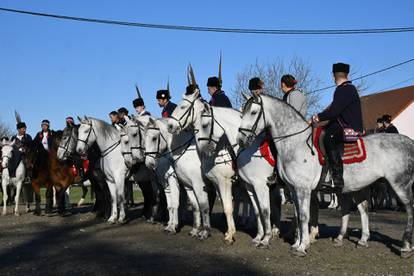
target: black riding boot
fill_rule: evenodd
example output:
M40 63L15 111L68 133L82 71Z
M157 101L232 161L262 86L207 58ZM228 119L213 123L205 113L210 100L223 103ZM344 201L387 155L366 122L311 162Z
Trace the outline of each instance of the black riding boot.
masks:
M331 175L332 175L332 179L334 183L334 188L337 189L341 190L344 186L343 171L343 167L342 158L340 152L336 150L333 150L328 153Z
M53 205L53 187L50 187L46 189L46 197L45 214L50 214L52 213Z

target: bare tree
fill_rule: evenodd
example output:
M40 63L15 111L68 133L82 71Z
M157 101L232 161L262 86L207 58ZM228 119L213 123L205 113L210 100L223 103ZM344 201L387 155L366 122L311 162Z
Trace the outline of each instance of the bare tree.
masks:
M319 103L323 92L319 91L313 92L320 87L321 81L314 73L309 63L300 58L296 57L287 62L281 59L277 59L268 63L262 63L257 60L255 64L247 66L245 70L237 74L237 78L235 87L232 92L233 96L233 103L236 107L240 107L244 102L241 92L248 93L248 82L251 77L260 77L265 83L265 93L279 98L283 97L283 93L280 87L280 79L285 74L290 74L294 76L298 82L297 87L303 91L307 95L308 107L308 113L312 114L320 110L320 105Z
M11 134L12 136L12 131L11 129L4 121L0 119L0 138L1 138L6 136L10 138Z

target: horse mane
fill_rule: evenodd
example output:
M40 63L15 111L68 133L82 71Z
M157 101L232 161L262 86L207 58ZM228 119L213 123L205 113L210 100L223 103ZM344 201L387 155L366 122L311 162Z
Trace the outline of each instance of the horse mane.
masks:
M306 118L297 110L291 105L288 103L277 97L270 95L260 95L261 98L268 98L279 102L283 105L287 106L289 108L301 118L306 122ZM243 109L242 114L245 114L246 110L248 110L253 103L258 103L257 99L256 97L253 97L249 98L245 105Z
M102 135L106 138L110 138L114 140L119 140L119 133L117 129L111 125L104 121L99 119L93 118L87 118L94 124L98 127Z

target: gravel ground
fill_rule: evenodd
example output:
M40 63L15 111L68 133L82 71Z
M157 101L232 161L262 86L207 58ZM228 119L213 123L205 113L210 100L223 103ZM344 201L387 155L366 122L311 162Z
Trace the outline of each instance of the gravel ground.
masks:
M321 238L308 250L308 256L303 258L292 256L289 249L290 244L282 239L272 239L271 249L258 249L252 246L251 240L255 230L238 229L235 244L230 246L223 243L223 233L225 229L224 217L217 210L213 215L212 221L213 225L212 237L205 241L198 241L188 236L191 227L186 224L176 236L165 235L161 224L149 224L139 217L142 207L137 207L127 211L130 221L124 225L109 225L89 213L90 205L79 208L75 208L72 215L63 218L58 216L49 217L43 216L38 217L29 213L18 217L9 214L0 218L0 275L7 275L174 275L178 274L253 275L269 274L286 275L302 274L317 275L412 275L414 271L413 259L401 259L398 251L405 221L405 213L386 211L370 214L371 239L368 248L356 248L356 242L360 234L360 225L358 212L352 215L350 223L351 228L349 238L340 249L332 245L331 237L337 233L340 220L340 211L320 210L320 224ZM291 206L285 206L282 232L287 232L292 212Z

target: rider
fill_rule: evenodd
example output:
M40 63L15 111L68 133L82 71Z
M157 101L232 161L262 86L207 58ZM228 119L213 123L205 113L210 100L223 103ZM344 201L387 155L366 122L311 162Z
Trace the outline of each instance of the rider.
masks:
M115 123L116 125L119 121L119 115L117 111L112 111L109 113L109 117L112 125L115 126Z
M177 105L176 104L171 102L170 99L171 99L169 90L158 90L156 94L156 98L158 102L159 106L163 108L162 113L161 113L163 118L167 118L171 116L173 112Z
M232 105L229 99L225 93L225 92L221 90L222 84L218 77L213 76L213 77L208 78L207 85L208 91L211 96L211 99L209 103L211 106L222 107L232 108Z
M150 112L146 111L145 108L144 100L140 97L137 98L132 101L133 105L133 106L136 111L138 116L142 116L146 115L150 116L151 115Z
M391 123L392 119L391 115L387 114L384 114L382 118L384 126L384 132L387 133L399 133L398 129Z
M305 94L296 88L297 80L291 75L283 75L281 79L281 89L284 93L283 97L283 101L287 102L289 104L295 109L303 116L305 117L307 113L307 102ZM275 165L272 175L268 177L267 181L268 185L276 184L277 180L277 168ZM271 144L273 143L269 143L269 145ZM273 155L273 150L272 153Z
M12 136L11 141L16 141L15 144L21 153L25 154L30 147L31 147L32 141L32 137L28 134L26 132L27 128L25 122L20 122L16 125L18 133L16 135Z
M363 133L363 127L361 105L360 97L356 88L348 78L348 76L350 69L350 65L342 63L333 64L333 77L337 87L334 93L333 101L329 107L322 112L313 116L311 121L314 123L325 121L330 121L326 127L326 134L323 142L327 153L328 162L334 184L336 189L342 190L344 185L343 172L343 164L341 155L344 149L344 135L343 126L351 128L358 132ZM321 185L330 187L332 183L322 183Z
M124 126L127 124L126 119L125 121L125 117L128 117L129 111L124 107L122 107L118 109L119 119L118 124L120 124Z
M66 122L66 127L71 127L75 126L75 125L73 117L69 116L65 118Z
M263 94L264 94L264 83L260 78L256 77L253 78L249 80L249 85L248 87L252 94L257 96Z
M52 145L54 137L54 131L50 130L50 121L46 119L41 122L41 130L36 135L34 139L34 144L37 151L37 159L34 168L33 173L33 177L36 178L41 167L44 167L49 158L49 152L52 148ZM47 187L46 192L46 202L45 213L49 215L52 211L53 199L53 187Z
M376 127L374 132L377 133L381 133L385 132L383 117L379 117L378 119L377 117Z

